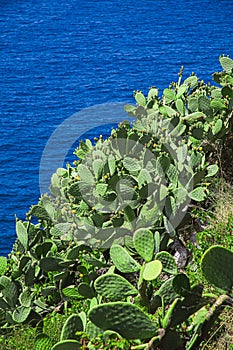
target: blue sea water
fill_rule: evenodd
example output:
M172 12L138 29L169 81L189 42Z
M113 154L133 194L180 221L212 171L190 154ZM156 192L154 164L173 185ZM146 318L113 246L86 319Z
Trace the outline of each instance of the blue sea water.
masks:
M40 160L47 142L52 134L62 122L79 111L96 105L122 102L127 103L133 102L133 91L139 89L146 93L150 86L156 86L161 90L177 79L177 74L182 64L185 66L185 76L194 71L207 82L211 80L211 74L220 69L218 58L221 54L233 55L233 0L144 0L136 2L131 0L71 0L63 1L51 0L47 1L41 0L0 0L0 141L0 202L0 255L9 253L15 238L15 214L22 220L31 204L35 204L40 196L39 179ZM75 125L79 137L81 130L92 129L90 118L80 120L80 125ZM108 133L109 129L100 128L94 132Z

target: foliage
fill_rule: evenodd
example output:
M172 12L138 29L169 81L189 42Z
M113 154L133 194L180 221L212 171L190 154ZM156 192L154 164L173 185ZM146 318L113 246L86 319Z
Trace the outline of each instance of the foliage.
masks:
M31 207L24 222L17 219L16 224L17 239L8 260L0 256L0 301L2 332L6 332L19 324L40 325L35 340L35 349L46 350L89 348L97 349L101 342L108 348L115 342L119 348L146 349L196 349L225 305L232 303L232 254L230 250L217 246L208 249L201 260L203 274L216 290L212 294L206 293L202 283L193 284L189 275L185 274L171 250L172 244L182 238L182 230L192 217L190 204L204 201L209 193L210 179L218 173L218 164L211 162L211 156L232 129L233 85L233 60L223 56L219 59L224 71L214 74L214 79L220 86L205 84L193 74L182 82L183 68L179 74L178 82L169 84L160 98L156 88L151 88L147 96L135 90L136 106L126 105L126 111L137 120L131 124L125 120L106 141L100 137L93 146L89 140L81 143L75 153L79 158L72 168L69 164L66 169L57 169L51 180L51 195L43 195L37 204ZM68 305L75 305L75 309L66 318L56 339L44 331L43 318L54 310L65 313ZM225 293L219 296L219 288ZM216 260L221 262L217 269Z

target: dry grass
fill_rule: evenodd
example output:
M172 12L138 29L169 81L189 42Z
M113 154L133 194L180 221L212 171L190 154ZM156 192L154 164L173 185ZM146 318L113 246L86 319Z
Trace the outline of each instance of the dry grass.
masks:
M233 350L233 312L232 307L227 307L223 312L220 317L220 321L217 326L215 330L213 330L211 335L207 342L205 342L202 346L200 350Z

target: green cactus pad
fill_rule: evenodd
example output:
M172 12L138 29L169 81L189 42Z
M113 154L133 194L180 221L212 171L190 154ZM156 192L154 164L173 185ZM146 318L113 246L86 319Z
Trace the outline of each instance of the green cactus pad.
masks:
M161 261L157 260L154 260L150 262L145 264L145 265L143 268L143 273L142 275L144 280L150 281L155 279L159 276L162 271L162 266L163 268Z
M161 261L163 267L163 271L170 274L176 274L177 272L177 266L175 260L171 254L165 251L162 251L156 254L156 259L160 261Z
M93 289L89 284L85 283L81 283L78 287L78 292L80 295L90 299L94 297L95 295L95 293Z
M227 73L231 73L233 68L233 61L232 59L228 57L223 56L219 58L220 63L222 67Z
M95 183L95 179L91 171L87 166L83 164L79 164L77 171L78 169L78 175L80 176L81 180L85 181L86 183L93 184Z
M154 235L155 247L155 253L159 252L160 248L160 235L159 231L155 231Z
M73 299L79 299L80 297L80 295L77 289L77 287L66 287L68 288L64 288L62 291L63 294L67 297Z
M52 219L44 207L40 205L33 205L31 208L29 213L34 216L39 219L46 220L50 221Z
M138 160L131 157L126 156L123 160L123 164L126 170L130 172L129 173L133 175L137 175L141 169L141 165L139 161Z
M133 286L124 278L123 277L116 274L108 274L110 273L98 277L95 281L94 286L97 293L106 298L107 298L112 301L118 301L123 299L130 295L135 295L138 293L137 289Z
M179 297L180 296L176 291L173 286L174 277L172 277L164 282L156 293L154 297L161 296L159 297L163 298L165 306L166 305L172 303L174 299Z
M28 244L28 236L27 229L24 225L22 221L17 221L16 224L16 233L18 238L20 242L23 246L25 250L27 250Z
M206 194L204 190L204 188L200 187L198 187L196 188L190 192L189 197L193 200L198 202L202 201L206 198Z
M89 315L90 320L96 325L104 330L112 330L118 333L122 336L127 339L145 339L150 338L155 335L157 330L155 326L148 316L140 309L136 306L132 304L125 302L112 302L105 304L101 304L91 309Z
M10 306L15 307L18 297L19 291L18 293L18 289L15 283L9 278L5 276L1 276L0 279L0 284L3 288L1 291L1 292L3 296L10 305Z
M214 98L210 103L210 107L215 109L218 110L222 110L227 108L227 107L224 103L222 99L218 98Z
M69 316L64 324L62 329L61 334L60 340L69 340L73 339L77 340L77 337L75 333L78 331L84 331L84 327L83 322L81 318L78 314L74 314L70 316Z
M63 261L63 260L59 258L50 257L46 257L40 260L40 266L42 270L47 271L61 271L63 268L58 264Z
M183 99L180 99L176 100L176 107L181 116L183 116L185 112L185 106L183 101L181 100ZM184 130L187 128L183 125L182 128Z
M153 257L154 253L155 246L155 242L153 233L149 230L147 229L141 228L137 230L136 230L134 234L133 239L134 246L137 251L142 258L147 262L151 261Z
M80 342L79 342L75 340L63 340L65 341L61 341L57 343L53 346L51 350L78 350L80 347Z
M191 287L190 288L190 283L189 279L187 275L183 273L179 273L181 274L177 274L173 279L173 287L176 292L180 295L182 296L186 296L189 292Z
M42 334L38 334L35 340L34 350L51 350L53 346L53 342L52 340L47 334L41 333Z
M115 158L111 153L108 158L108 165L110 173L110 174L112 177L115 172L116 168L116 162Z
M126 273L137 272L140 268L140 266L129 254L122 246L115 244L117 245L113 245L110 249L110 256L114 264L118 270L124 273Z
M217 164L211 164L213 165L209 165L207 168L208 173L207 173L206 177L211 177L217 174L219 170L219 168Z
M89 336L90 339L93 339L97 337L98 335L103 333L103 330L95 325L95 324L89 321L86 326L86 332Z
M12 315L13 320L18 323L22 323L26 320L29 315L31 311L31 307L20 306L18 307L14 310L14 311Z
M32 295L29 289L26 289L20 294L19 299L19 300L22 306L26 307L30 307L32 300Z
M7 265L7 258L3 256L0 256L0 276L4 275L6 271Z
M146 99L144 95L140 92L136 91L134 96L136 101L139 107L140 106L145 106L146 104Z
M198 98L198 105L199 109L205 113L210 113L211 111L210 105L210 101L207 96L201 95Z
M201 260L201 265L202 271L205 277L208 281L210 283L216 287L226 292L231 292L233 287L233 252L221 246L216 245L209 248L204 254Z
M227 96L231 98L232 100L233 98L233 90L228 86L224 86L222 89L222 94L224 97L228 97Z
M219 133L222 129L223 125L223 121L220 119L218 119L215 124L212 130L213 135L215 135Z

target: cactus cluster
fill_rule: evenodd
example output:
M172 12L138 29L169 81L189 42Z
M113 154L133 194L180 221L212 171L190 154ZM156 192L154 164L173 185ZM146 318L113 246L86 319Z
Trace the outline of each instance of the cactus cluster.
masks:
M50 190L51 194L42 196L37 204L31 207L24 222L16 219L17 240L8 259L0 256L0 309L4 312L5 326L20 323L36 323L57 306L63 306L78 300L83 304L84 312L77 312L69 316L63 326L59 341L55 345L50 337L42 332L36 337L35 350L79 349L83 336L90 340L100 335L107 338L112 334L129 340L138 339L148 342L145 346L164 349L175 349L175 345L181 348L194 349L219 309L217 301L212 313L199 317L204 307L213 301L212 297L204 295L202 285L191 285L188 277L179 268L169 248L189 219L189 205L191 200L199 202L204 201L209 192L207 183L218 173L218 164L209 164L208 159L217 142L230 132L233 102L233 60L223 56L219 59L224 71L214 74L214 79L221 87L206 85L193 74L182 82L182 70L177 81L164 90L161 98L156 87L151 88L145 97L141 91L134 91L136 105L126 105L125 110L136 119L133 123L123 121L105 141L100 137L93 146L89 139L81 142L75 153L78 159L73 166L67 165L66 169L59 168L52 176ZM231 266L233 262L232 252L219 246L209 248L201 260L203 275L215 287L227 294L226 298L232 295L233 278ZM185 346L179 330L183 323L195 317L199 321L193 324L193 335Z

